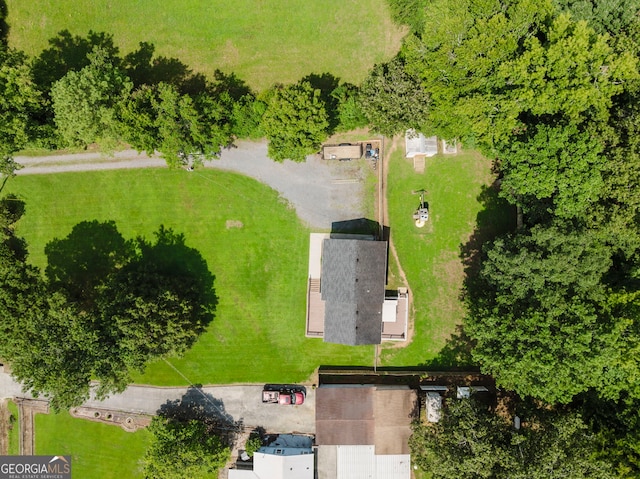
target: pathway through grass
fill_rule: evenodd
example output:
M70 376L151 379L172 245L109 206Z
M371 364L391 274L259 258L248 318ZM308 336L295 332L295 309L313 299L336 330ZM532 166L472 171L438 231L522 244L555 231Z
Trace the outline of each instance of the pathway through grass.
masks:
M467 152L453 156L437 156L427 159L424 174L417 174L412 167L412 160L405 159L401 148L395 152L390 159L387 197L392 239L396 247L400 261L412 290L415 321L413 342L405 348L392 348L386 345L382 356L384 365L405 366L416 366L434 358L463 319L464 310L460 295L464 277L464 269L461 257L461 245L465 245L476 227L478 214L486 208L480 195L493 181L489 160L474 152ZM412 215L419 202L419 195L411 193L421 189L426 189L425 199L429 204L430 220L421 230L415 226ZM498 210L494 219L499 225L509 220L505 216L505 210Z

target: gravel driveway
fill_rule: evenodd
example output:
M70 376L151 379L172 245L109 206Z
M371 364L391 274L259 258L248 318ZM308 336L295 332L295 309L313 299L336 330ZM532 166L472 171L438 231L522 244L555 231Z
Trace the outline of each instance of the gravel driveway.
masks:
M275 190L293 206L301 219L313 229L330 230L332 222L364 217L364 175L362 162L323 161L317 156L310 156L304 164L288 161L277 163L267 157L267 143L263 142L238 142L236 147L223 150L221 158L205 163L205 168L223 169L244 174L268 185ZM109 157L96 153L87 153L38 157L18 157L14 159L24 167L18 171L18 175L37 174L46 174L63 172L152 167L167 167L164 160L131 150L126 150Z
M247 428L262 427L270 433L294 433L315 434L315 390L308 387L305 403L298 406L290 406L262 403L261 399L263 384L258 385L242 385L210 386L199 388L170 388L146 386L129 386L123 393L112 396L103 401L89 400L83 406L150 414L156 414L158 410L169 402L181 403L188 406L195 405L201 407L211 415L226 418L228 422L241 422Z
M263 384L252 384L248 385L234 385L206 386L201 388L173 387L160 387L141 385L131 385L122 393L113 395L102 401L91 399L82 406L155 415L161 407L169 402L180 402L184 405L198 405L210 414L225 418L231 422L241 421L245 428L262 427L270 433L296 433L315 434L315 390L307 385L305 403L299 406L284 406L273 404L263 404L261 400ZM20 385L0 366L0 399L18 397L32 398L31 394L23 392Z

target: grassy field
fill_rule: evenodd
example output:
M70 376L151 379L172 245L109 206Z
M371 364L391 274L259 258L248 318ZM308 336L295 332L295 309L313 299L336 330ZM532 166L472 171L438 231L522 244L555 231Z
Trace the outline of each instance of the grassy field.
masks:
M17 405L12 401L8 400L7 405L9 412L11 416L11 423L12 427L9 432L9 436L8 438L9 442L8 453L10 455L19 455L19 414Z
M349 2L338 0L306 1L302 0L167 0L160 4L155 0L113 0L107 1L85 0L7 0L10 44L34 56L47 46L47 40L66 28L74 34L86 35L89 30L110 32L123 53L133 51L141 40L155 44L159 55L178 58L196 71L210 74L216 69L235 73L255 88L263 89L277 82L294 82L307 74L328 72L346 81L358 83L375 63L388 59L398 51L403 33L391 20L385 0L361 0Z
M460 295L464 277L464 267L460 248L468 242L480 220L482 231L505 227L509 224L508 209L499 208L487 215L486 189L493 181L490 162L475 152L467 152L454 156L439 156L427 158L425 172L421 174L414 172L412 161L405 159L403 149L397 149L391 158L388 185L388 206L390 221L391 236L397 250L400 262L413 292L413 307L415 315L415 329L412 343L406 348L384 348L382 358L386 365L421 365L435 358L463 318L464 310ZM415 226L412 215L419 203L419 196L411 192L426 189L425 200L429 203L430 220L421 230Z
M72 418L66 411L58 414L39 414L35 415L36 441L36 455L71 455L73 477L93 479L143 478L141 462L144 456L150 436L146 430L141 430L134 433L127 432L116 426Z
M138 170L59 174L16 177L9 182L5 192L14 191L26 201L26 213L18 227L18 233L26 238L33 263L43 268L46 263L44 245L55 237L64 238L74 225L83 220L114 220L125 239L141 235L150 238L161 224L185 235L187 245L200 251L215 277L215 287L219 300L216 317L208 330L183 358L152 364L144 376L136 377L136 382L164 385L183 385L187 383L295 382L307 379L319 364L365 365L373 362L372 347L351 347L328 344L304 337L309 231L299 221L294 211L271 189L249 178L230 173L209 170L190 173L183 170L144 169ZM228 227L227 221L242 222L242 227Z

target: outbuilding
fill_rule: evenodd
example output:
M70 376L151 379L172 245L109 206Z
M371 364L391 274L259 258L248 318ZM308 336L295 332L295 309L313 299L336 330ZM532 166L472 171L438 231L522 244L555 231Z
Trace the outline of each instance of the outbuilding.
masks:
M342 160L360 159L362 156L362 144L341 144L339 145L325 145L323 148L323 160L329 160L333 159Z

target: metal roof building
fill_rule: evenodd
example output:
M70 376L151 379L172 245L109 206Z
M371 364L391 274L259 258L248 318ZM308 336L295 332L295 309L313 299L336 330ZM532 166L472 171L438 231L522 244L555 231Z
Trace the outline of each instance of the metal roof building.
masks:
M407 387L397 386L323 385L317 389L316 408L316 443L318 447L318 479L409 479L411 475L408 440L411 434L411 422L417 411L417 393Z
M405 144L406 158L413 158L418 155L422 155L428 157L436 155L438 152L438 141L436 136L426 137L421 133L414 130L407 130L405 134Z

